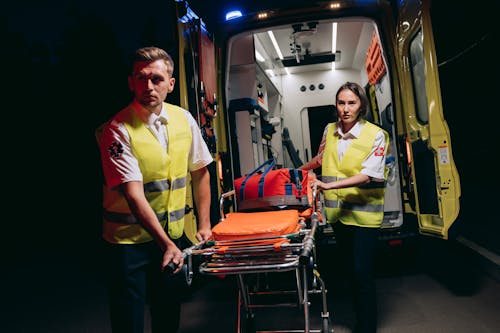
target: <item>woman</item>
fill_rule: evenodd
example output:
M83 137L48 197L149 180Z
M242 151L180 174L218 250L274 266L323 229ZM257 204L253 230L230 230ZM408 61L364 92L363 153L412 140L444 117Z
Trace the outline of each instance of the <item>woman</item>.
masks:
M385 157L388 144L388 135L384 130L364 119L368 106L368 101L363 89L357 83L347 82L338 89L336 96L337 122L328 124L325 129L318 155L300 168L310 170L322 166L322 181L314 180L311 184L324 192L324 205L327 222L332 223L338 248L348 270L348 281L353 281L353 289L356 314L356 326L354 332L376 332L377 322L377 304L374 277L374 263L379 229L383 219L384 196L386 175L385 170Z

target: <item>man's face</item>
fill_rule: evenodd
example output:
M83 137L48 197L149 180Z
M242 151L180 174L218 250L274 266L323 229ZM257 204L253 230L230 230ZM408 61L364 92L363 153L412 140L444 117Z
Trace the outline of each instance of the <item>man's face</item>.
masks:
M144 107L153 112L155 111L160 112L162 103L166 98L169 93L173 91L175 80L169 73L169 66L162 60L158 60L153 62L136 62L133 67L133 72L128 80L130 89L134 94L136 100Z

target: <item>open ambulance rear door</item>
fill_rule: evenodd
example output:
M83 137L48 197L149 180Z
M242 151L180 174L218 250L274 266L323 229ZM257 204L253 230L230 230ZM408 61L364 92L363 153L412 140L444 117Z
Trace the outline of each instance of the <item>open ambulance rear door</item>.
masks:
M398 17L396 32L396 44L397 69L399 73L403 116L403 132L398 137L407 148L406 193L408 197L406 211L414 210L417 215L420 233L447 239L449 229L458 216L459 209L460 185L459 176L453 160L450 134L448 126L444 118L443 113L437 62L430 16L430 0L421 1L397 1Z
M179 77L178 84L180 92L180 106L190 111L198 123L204 140L214 160L218 162L218 144L215 131L216 123L219 119L218 114L219 107L217 101L215 45L213 35L207 30L203 21L189 6L188 1L175 0L176 9L178 40L178 63ZM217 199L220 195L219 177L217 173L217 164L214 162L207 166L210 175L211 187L211 197L210 218L213 224L219 221L219 209ZM192 243L196 243L197 222L194 209L188 209L186 214L185 233ZM190 208L194 208L193 192L188 191L187 203Z

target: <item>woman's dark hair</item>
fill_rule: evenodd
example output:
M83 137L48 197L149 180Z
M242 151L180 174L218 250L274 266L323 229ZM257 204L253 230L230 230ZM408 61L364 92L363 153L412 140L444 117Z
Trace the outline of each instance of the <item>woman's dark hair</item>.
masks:
M337 91L335 98L335 106L337 103L337 101L339 93L344 90L347 89L353 92L360 100L361 105L360 108L360 116L364 118L366 115L368 111L368 99L364 90L359 84L352 82L347 82L340 86L340 87Z

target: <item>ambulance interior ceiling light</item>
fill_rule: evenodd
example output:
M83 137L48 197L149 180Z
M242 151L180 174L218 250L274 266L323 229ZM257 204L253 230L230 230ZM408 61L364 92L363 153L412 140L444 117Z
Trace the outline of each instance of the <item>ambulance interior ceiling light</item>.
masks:
M255 51L255 56L257 61L261 62L265 62L265 58L256 50Z
M336 54L337 42L337 23L335 22L333 23L332 24L332 53ZM339 60L337 56L336 56L334 61L332 63L332 70L335 70L335 61L338 61Z
M232 20L237 18L242 17L242 12L239 10L231 10L226 13L225 18L226 21Z
M270 29L268 32L268 36L269 36L272 42L274 48L280 60L284 59L280 49L273 32Z
M268 32L268 36L269 36L272 42L274 48L280 60L283 61L284 58L282 53L277 42L273 32L270 29ZM289 70L285 67L284 69L285 69L286 74L290 74Z
M275 74L273 70L271 69L265 69L265 71L269 77L271 77L275 76Z

